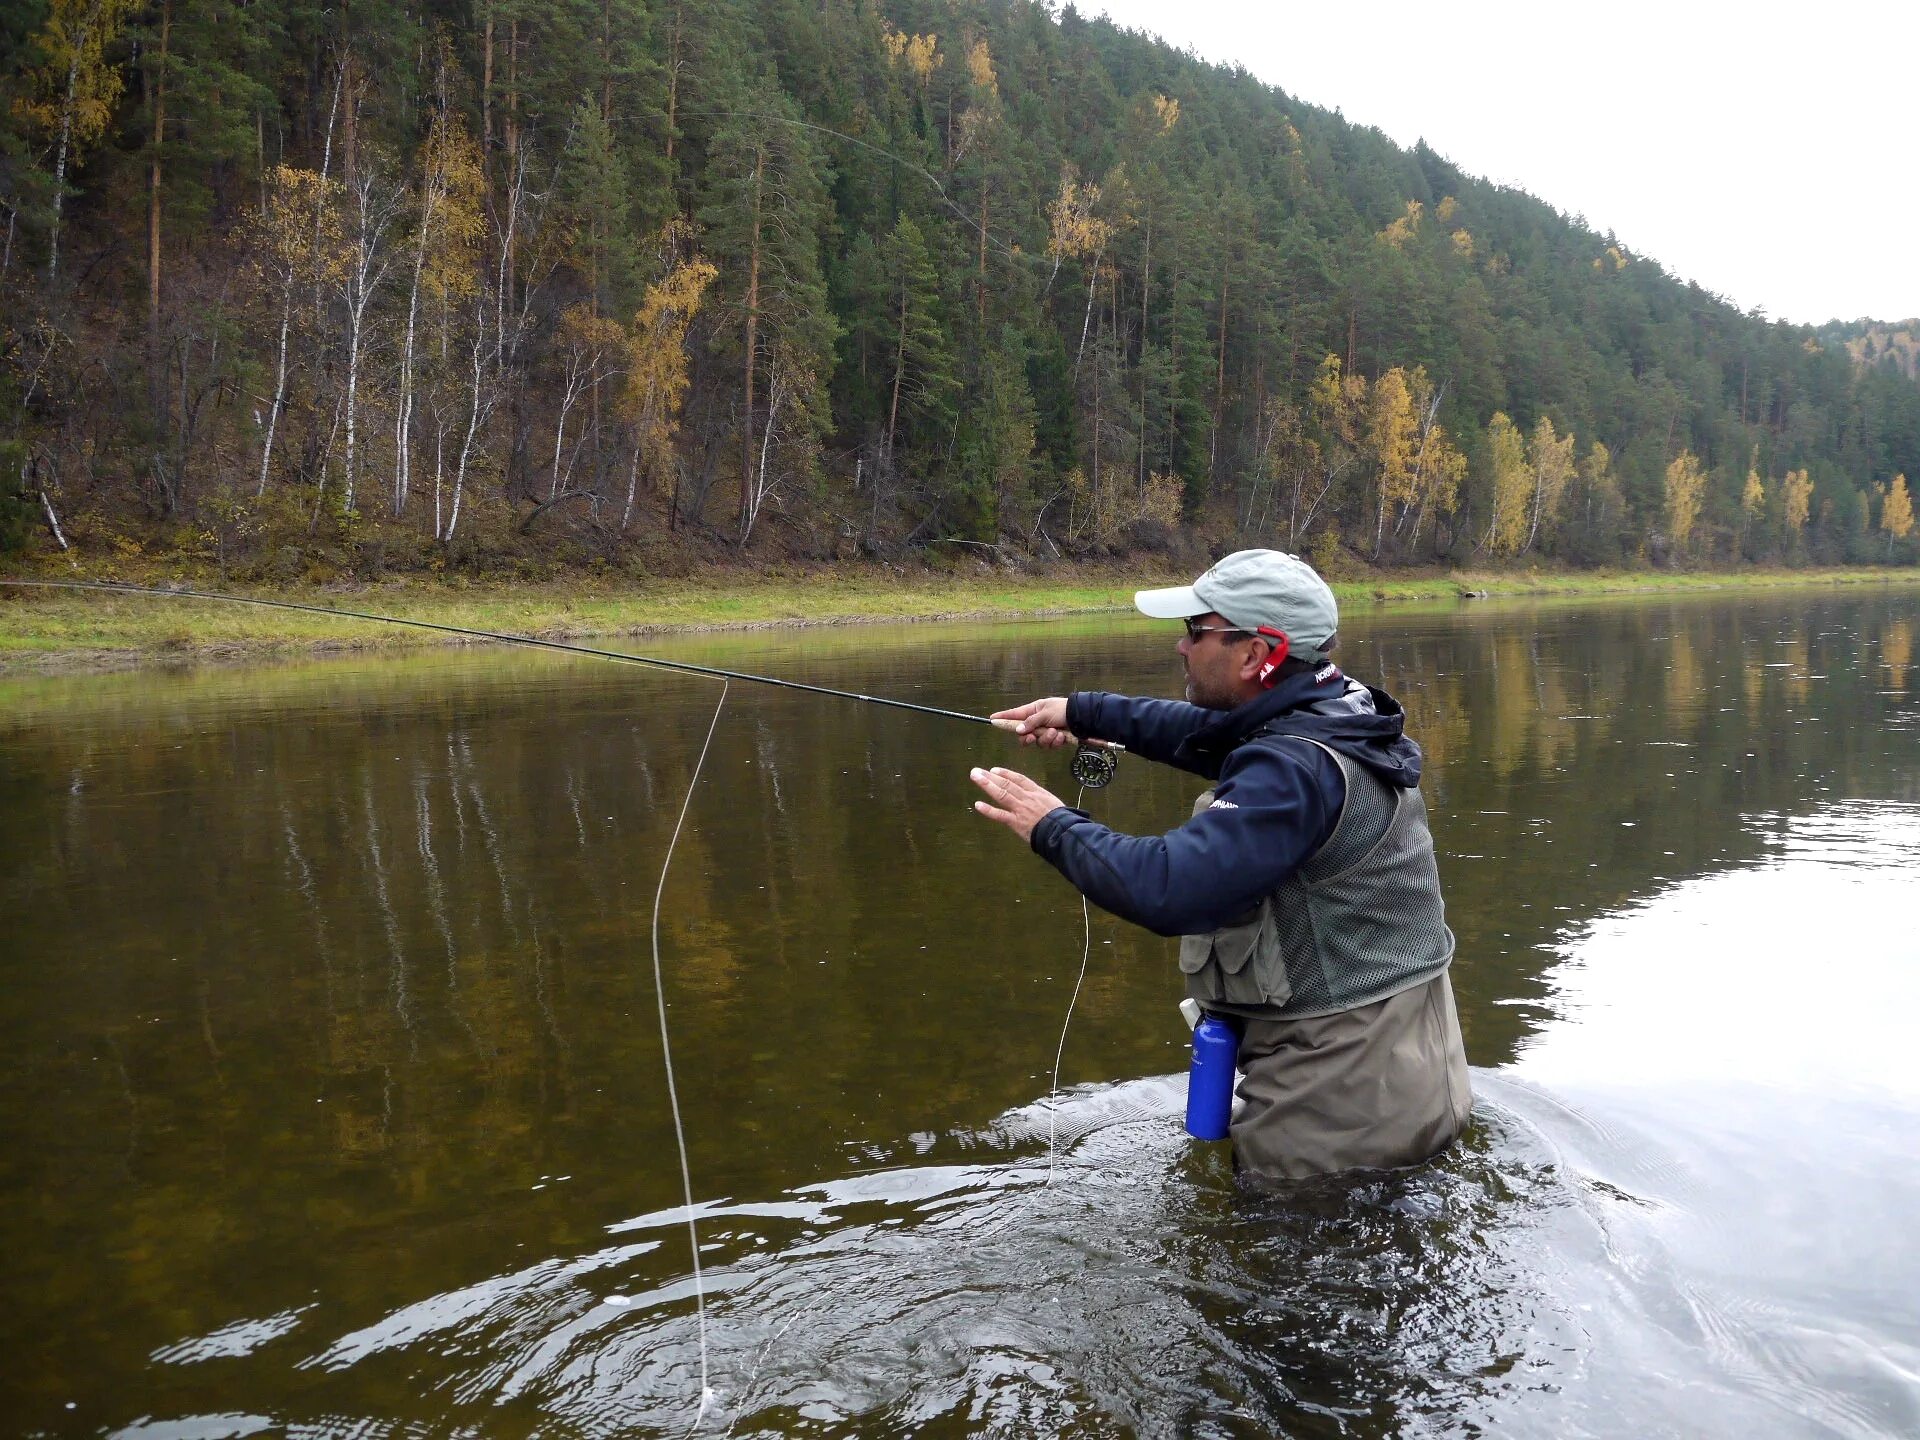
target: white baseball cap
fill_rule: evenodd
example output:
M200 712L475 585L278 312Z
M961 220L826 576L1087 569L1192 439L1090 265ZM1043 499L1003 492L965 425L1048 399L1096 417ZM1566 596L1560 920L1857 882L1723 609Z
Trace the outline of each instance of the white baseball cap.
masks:
M1331 590L1309 564L1295 556L1274 550L1254 549L1235 552L1218 561L1190 585L1136 592L1135 605L1143 614L1160 619L1180 619L1212 612L1249 631L1267 625L1288 635L1292 654L1316 661L1328 657L1326 648L1338 629L1338 607Z

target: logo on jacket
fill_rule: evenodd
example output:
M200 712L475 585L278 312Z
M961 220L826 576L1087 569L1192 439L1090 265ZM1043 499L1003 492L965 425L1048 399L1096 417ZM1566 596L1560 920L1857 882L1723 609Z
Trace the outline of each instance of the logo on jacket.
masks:
M1210 803L1208 809L1216 809L1231 810L1239 808L1236 803L1228 800L1224 800L1216 799Z

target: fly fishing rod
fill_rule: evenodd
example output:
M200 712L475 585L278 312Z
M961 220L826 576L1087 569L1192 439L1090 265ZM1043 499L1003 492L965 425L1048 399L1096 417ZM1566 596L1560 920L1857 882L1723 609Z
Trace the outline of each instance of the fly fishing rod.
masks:
M321 605L172 587L146 587L118 582L0 579L0 585L22 588L55 589L240 604L422 629L463 637L543 649L727 680L750 682L992 726L1001 730L1018 731L1018 722L917 703L729 669L599 648L537 637ZM1108 742L1082 741L1075 737L1078 747L1071 763L1073 777L1089 788L1103 788L1114 776L1122 746Z

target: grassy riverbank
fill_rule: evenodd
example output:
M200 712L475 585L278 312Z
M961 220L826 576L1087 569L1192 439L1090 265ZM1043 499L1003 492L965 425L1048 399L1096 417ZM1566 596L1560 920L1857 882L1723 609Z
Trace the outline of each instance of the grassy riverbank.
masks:
M264 598L373 612L442 624L555 639L644 635L670 631L963 618L1009 618L1126 609L1135 588L1191 578L1136 569L1056 567L1042 576L843 567L800 573L725 572L637 585L592 583L480 586L407 581L252 592ZM450 643L444 634L336 617L216 602L0 587L0 672L112 669L140 663L416 647ZM1452 601L1464 596L1523 595L1561 596L1733 589L1920 583L1920 571L1905 569L1708 572L1526 572L1392 573L1334 584L1343 605ZM196 588L219 589L214 581L175 581Z

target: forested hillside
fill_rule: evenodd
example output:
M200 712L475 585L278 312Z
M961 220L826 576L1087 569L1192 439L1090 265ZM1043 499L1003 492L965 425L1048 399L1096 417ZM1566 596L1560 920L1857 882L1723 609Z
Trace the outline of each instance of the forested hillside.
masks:
M1607 234L1232 71L1030 0L16 0L0 11L0 452L0 545L172 557L284 580L343 569L646 567L725 544L752 556L848 557L923 548L1044 557L1166 546L1181 532L1306 550L1334 571L1368 563L1915 562L1910 476L1920 478L1920 392L1909 367L1859 362L1860 343L1740 312Z

